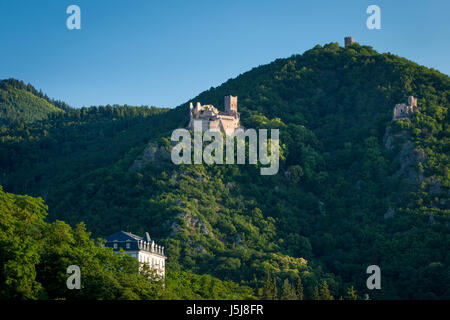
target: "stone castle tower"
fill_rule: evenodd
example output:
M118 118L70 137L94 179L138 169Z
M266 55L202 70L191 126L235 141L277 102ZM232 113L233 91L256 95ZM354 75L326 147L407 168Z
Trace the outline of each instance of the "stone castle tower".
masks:
M239 128L241 128L239 123L240 119L239 113L237 111L237 97L229 95L224 97L224 112L220 111L212 105L203 105L199 102L197 102L195 108L191 102L190 104L190 121L188 127L190 129L194 129L195 124L199 125L203 131L209 130L222 132L226 135L231 135Z
M412 97L414 96L409 96L408 99L408 105L404 104L405 103L400 104L396 104L393 111L393 120L397 120L402 119L409 117L415 112L416 112L418 108L417 103L417 98Z
M230 96L224 96L224 102L225 112L230 113L233 111L237 113L237 96L228 95Z
M350 45L354 43L354 38L351 36L346 37L344 38L345 46L346 46Z

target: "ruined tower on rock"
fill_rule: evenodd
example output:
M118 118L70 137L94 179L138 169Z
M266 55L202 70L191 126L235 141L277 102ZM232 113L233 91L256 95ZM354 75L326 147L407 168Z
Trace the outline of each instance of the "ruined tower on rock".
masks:
M346 37L344 38L345 46L352 45L354 42L354 38L351 36Z
M400 104L396 104L393 111L393 120L398 120L410 117L412 114L418 110L417 102L417 98L412 97L414 96L409 96L408 99L408 105L404 104L405 103Z

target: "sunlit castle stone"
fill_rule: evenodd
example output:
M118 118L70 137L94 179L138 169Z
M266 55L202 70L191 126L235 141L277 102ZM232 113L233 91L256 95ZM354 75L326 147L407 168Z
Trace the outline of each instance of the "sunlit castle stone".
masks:
M396 104L393 111L393 120L398 120L410 117L412 114L418 110L417 102L417 98L412 97L414 96L409 96L408 99L408 105L404 104L405 103L400 104Z
M217 109L212 105L203 105L199 102L197 102L195 108L191 102L190 104L190 120L188 129L194 129L194 126L198 125L203 131L209 130L222 132L226 135L232 135L241 126L239 125L240 117L237 111L237 96L224 96L224 111L222 112Z

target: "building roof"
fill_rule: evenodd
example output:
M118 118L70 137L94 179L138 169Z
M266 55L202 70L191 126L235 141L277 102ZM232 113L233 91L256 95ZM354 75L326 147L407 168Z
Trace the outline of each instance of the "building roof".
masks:
M139 251L141 250L151 252L157 255L164 256L164 247L158 246L152 241L148 232L146 232L144 237L138 236L129 232L120 231L104 238L108 241L105 245L107 247L111 247L115 250L120 250L121 248L127 251ZM154 243L156 249L151 246L152 242ZM114 248L114 243L117 243L117 248ZM126 243L130 243L127 248Z
M133 241L144 240L144 238L142 237L140 237L129 232L121 231L120 231L106 237L106 239L108 242L116 240L117 241L124 241L129 240Z

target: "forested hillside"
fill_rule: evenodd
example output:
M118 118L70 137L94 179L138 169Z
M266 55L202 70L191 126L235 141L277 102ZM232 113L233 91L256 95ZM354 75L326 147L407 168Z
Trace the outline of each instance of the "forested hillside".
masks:
M21 81L13 79L6 80L0 81L0 124L7 124L20 122L24 122L28 123L37 120L47 119L56 113L64 112L63 109L69 107L62 102L50 100L47 96L30 85L26 85Z
M279 128L282 157L278 175L262 176L255 165L173 165L169 160L157 159L145 166L130 170L150 142L164 148L169 146L172 129L186 127L188 119L188 102L171 110L144 107L110 106L65 110L39 122L16 121L0 129L0 182L6 191L43 197L49 207L49 220L61 219L74 226L81 221L97 236L104 236L120 230L141 234L146 230L167 248L169 272L185 272L210 275L254 288L255 295L261 298L297 298L300 290L304 299L361 298L367 293L373 299L419 299L450 298L449 153L448 109L450 104L450 77L391 54L379 54L370 47L354 44L343 48L333 43L253 69L201 94L191 100L221 107L224 95L237 95L242 125L247 128ZM418 98L419 111L409 119L391 122L394 104L405 103L410 94ZM369 291L366 287L366 267L373 264L381 266L382 290Z
M114 255L112 250L101 246L104 240L91 238L83 223L79 223L73 228L61 221L50 223L45 222L47 208L41 199L5 193L0 186L0 270L0 299L142 299L253 299L252 289L245 287L241 287L231 282L224 282L207 275L201 276L185 272L171 272L167 277L164 286L148 267L138 272L138 265L135 259L125 254ZM66 270L69 265L78 265L82 271L82 290L69 290L66 285L67 275Z

